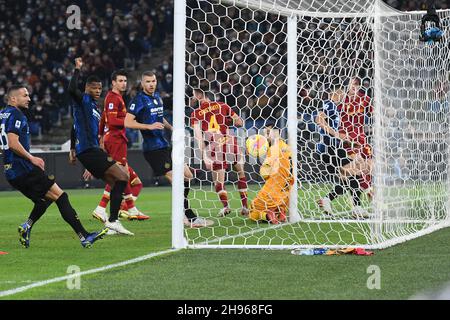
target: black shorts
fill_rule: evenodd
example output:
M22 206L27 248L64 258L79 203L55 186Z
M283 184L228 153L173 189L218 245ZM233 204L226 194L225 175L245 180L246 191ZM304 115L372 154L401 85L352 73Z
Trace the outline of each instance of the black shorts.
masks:
M55 182L55 178L53 176L49 176L41 169L35 166L32 171L27 174L8 181L12 187L19 191L34 202L38 202L45 198L45 196L51 188Z
M106 171L112 166L116 163L106 152L99 148L93 148L85 151L76 156L83 165L92 175L98 179L103 179Z
M169 148L162 149L151 151L144 152L144 156L146 160L149 164L154 172L154 176L164 176L167 172L172 171L172 162L171 149Z
M327 170L330 173L336 173L338 169L352 162L353 160L348 155L345 149L341 148L334 148L328 147L325 153L320 154L320 157L322 161L326 164Z

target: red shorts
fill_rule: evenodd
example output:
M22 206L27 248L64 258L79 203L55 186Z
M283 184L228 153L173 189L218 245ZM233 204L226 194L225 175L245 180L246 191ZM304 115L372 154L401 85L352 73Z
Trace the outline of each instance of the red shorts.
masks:
M213 160L212 169L213 171L222 170L222 169L226 170L229 163L234 164L242 161L243 160L241 152L237 142L237 137L231 136L225 137L225 136L215 141L210 141L207 150L207 154L209 158Z
M105 149L109 156L110 156L117 162L125 166L127 163L127 144L125 141L115 140L111 140L113 139L104 141L104 145Z

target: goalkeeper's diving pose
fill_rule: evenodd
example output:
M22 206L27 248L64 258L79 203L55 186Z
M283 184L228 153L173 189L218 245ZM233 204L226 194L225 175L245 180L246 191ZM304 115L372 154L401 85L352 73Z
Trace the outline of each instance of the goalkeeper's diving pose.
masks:
M270 147L266 157L260 169L261 176L266 180L264 185L255 198L251 203L250 208L249 218L255 221L263 220L273 224L278 224L286 221L286 216L289 205L289 196L294 180L291 161L291 151L289 146L280 138L279 129L273 124L267 124L265 130L265 134L268 140Z

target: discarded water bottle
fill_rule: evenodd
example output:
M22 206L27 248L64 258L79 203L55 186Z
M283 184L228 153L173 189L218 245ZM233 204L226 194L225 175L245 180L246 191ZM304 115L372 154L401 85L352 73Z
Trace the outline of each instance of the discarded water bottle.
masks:
M314 249L314 255L321 255L325 254L327 250L323 248L316 248L318 249Z
M314 249L294 249L296 250L292 250L291 253L295 255L314 255Z

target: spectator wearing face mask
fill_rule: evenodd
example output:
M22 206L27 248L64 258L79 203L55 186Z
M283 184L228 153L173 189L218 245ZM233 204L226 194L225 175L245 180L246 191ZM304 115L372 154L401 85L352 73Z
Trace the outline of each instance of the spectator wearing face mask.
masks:
M47 91L50 90L52 106L65 109L68 102L59 97L59 82L63 80L64 88L67 84L67 74L71 74L73 66L65 60L71 61L80 54L84 56L87 70L104 73L108 70L124 67L125 63L134 60L133 66L138 67L143 53L149 53L154 38L161 37L153 28L158 17L163 15L164 25L173 24L172 20L166 21L170 15L164 14L170 6L169 0L112 1L90 1L78 3L82 12L90 13L82 16L82 30L69 30L66 24L66 0L53 0L50 6L47 1L37 0L15 1L0 0L0 8L3 17L0 22L0 88L10 85L6 82L25 84L37 97L37 102L43 101Z
M173 88L173 78L171 73L167 73L162 81L160 82L160 86L159 91L162 91L160 92L170 95L168 96L172 96Z

